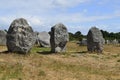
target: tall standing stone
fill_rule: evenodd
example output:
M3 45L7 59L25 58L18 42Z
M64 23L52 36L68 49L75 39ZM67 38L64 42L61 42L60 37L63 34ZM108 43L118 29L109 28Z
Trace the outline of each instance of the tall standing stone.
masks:
M66 27L61 23L57 24L51 28L51 34L50 32L51 36L50 40L51 46L51 51L56 53L59 52L64 52L66 48L66 45L69 40L69 35Z
M105 41L101 32L98 28L94 27L92 27L89 31L87 35L87 47L88 51L92 52L96 51L97 52L102 53L103 49L103 45L105 42Z
M7 32L3 30L0 30L0 45L6 45L6 38Z
M28 53L34 44L36 39L35 37L36 37L34 33L32 27L31 29L31 25L30 27L28 23L24 18L18 18L20 19L15 19L11 24L8 31L7 38L7 47L9 52L13 52L24 53Z

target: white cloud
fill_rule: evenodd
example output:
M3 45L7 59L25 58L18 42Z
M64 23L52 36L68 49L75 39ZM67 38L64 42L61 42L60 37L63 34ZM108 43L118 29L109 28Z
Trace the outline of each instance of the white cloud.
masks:
M39 29L46 30L50 30L50 27L56 24L57 23L61 22L68 26L70 31L74 31L78 29L83 30L85 32L87 32L88 28L90 28L91 25L86 26L86 28L85 25L83 25L81 27L81 23L86 23L84 24L90 23L94 23L98 21L112 19L119 17L120 17L120 10L118 9L114 12L113 10L113 13L104 14L104 12L100 15L94 16L94 11L92 16L90 15L85 15L90 12L89 11L87 7L81 8L82 7L78 7L83 11L78 11L74 12L74 10L70 12L67 10L73 8L82 4L86 4L95 0L8 0L1 0L0 5L0 11L1 9L0 18L0 26L4 26L2 25L8 26L6 27L2 27L7 29L10 24L15 18L19 18L22 17L26 19L28 19L27 20L33 28L39 31ZM108 1L109 0L105 0L105 5ZM101 4L104 3L104 0L102 0L101 3ZM78 24L76 25L74 27L74 24ZM107 22L106 24L108 24ZM63 10L64 9L66 10ZM72 26L69 26L70 25ZM76 26L78 27L75 27Z
M17 9L22 10L26 9L31 10L29 9L34 10L42 10L42 11L51 9L60 8L64 8L73 7L80 4L85 3L91 0L9 0L11 1L5 0L1 0L0 5L0 9L14 9L12 10Z
M37 16L29 15L25 15L9 16L0 16L1 18L0 17L0 22L4 23L2 24L7 24L7 26L11 24L11 23L15 18L19 18L22 17L26 19L27 19L27 20L33 28L37 30L37 27L39 32L39 29L47 30L47 28L50 29L50 27L51 27L57 23L61 22L66 25L68 25L73 24L70 26L68 26L70 31L76 32L74 31L78 29L76 28L83 29L81 30L85 31L86 27L84 27L84 25L80 26L84 28L76 27L75 27L76 25L74 26L74 24L77 24L81 25L81 23L88 23L92 22L91 23L101 20L106 20L118 17L120 17L120 15L115 13L115 14L108 15L98 16L85 16L87 15L77 13L73 14L72 13L70 14L66 14L62 13L64 14L53 15L55 16L48 15L45 17L46 16L42 16L36 15ZM93 25L89 26L87 26L87 29L91 27L91 26L95 26ZM107 28L106 25L104 29ZM73 27L71 27L72 25Z
M91 0L54 0L53 3L54 5L65 8L67 7L71 7L76 6L79 4L88 2L89 1Z
M44 24L44 22L38 18L34 17L32 18L27 18L27 20L28 20L30 25L39 26Z
M99 15L99 16L87 16L83 14L80 14L80 13L64 14L64 13L63 14L59 14L54 16L54 18L52 18L53 16L49 16L48 19L52 19L52 20L50 20L50 23L55 22L56 23L56 22L63 22L63 23L82 23L82 22L95 22L95 21L99 21L99 20L108 20L108 19L114 19L114 18L120 17L120 14L116 14L116 13L115 14L109 14L109 15ZM51 22L51 21L53 21Z

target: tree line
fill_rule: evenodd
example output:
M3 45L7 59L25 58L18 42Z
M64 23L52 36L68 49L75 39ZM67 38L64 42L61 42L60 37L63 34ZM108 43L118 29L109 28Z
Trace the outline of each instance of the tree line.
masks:
M115 33L102 30L101 31L105 40L114 40L115 39L120 40L120 32Z
M102 33L105 40L111 40L118 39L116 40L120 41L120 32L115 33L113 32L109 32L104 30L100 30ZM72 41L81 41L82 39L87 37L87 35L84 35L80 32L82 31L78 31L74 33L69 32L69 40ZM6 28L5 31L7 32ZM50 33L50 32L49 31L49 33Z
M86 38L86 35L84 35L79 31L78 31L74 33L69 32L69 40L72 41L80 41L84 38Z
M115 32L110 32L102 30L101 31L105 40L112 40L116 39L120 41L120 32L114 33ZM87 35L83 35L80 31L78 31L74 33L69 32L69 40L72 41L81 41L82 39L87 37Z

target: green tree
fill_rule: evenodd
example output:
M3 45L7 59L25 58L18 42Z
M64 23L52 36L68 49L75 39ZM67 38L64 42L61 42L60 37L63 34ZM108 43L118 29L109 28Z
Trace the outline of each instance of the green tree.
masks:
M112 33L106 32L108 31L101 30L102 33L104 38L107 40L111 40L115 39L120 40L120 32L116 33L110 32Z
M75 40L74 35L73 33L69 32L69 40L71 41Z
M82 35L80 31L77 31L74 35L76 40L81 41L83 36Z

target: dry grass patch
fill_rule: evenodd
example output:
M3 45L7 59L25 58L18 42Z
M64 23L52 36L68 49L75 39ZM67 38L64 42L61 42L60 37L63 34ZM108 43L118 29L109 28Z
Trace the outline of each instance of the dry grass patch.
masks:
M54 54L50 53L50 48L44 48L34 47L29 54L25 55L16 54L10 53L6 54L2 53L0 55L0 80L120 80L120 51L119 53L120 47L111 45L105 45L105 49L103 53L99 55L95 53L90 53L92 54L87 53L87 47L85 46L80 46L73 42L69 42L67 45L67 51L64 53ZM5 46L1 46L0 49L2 51L3 51L7 50Z

